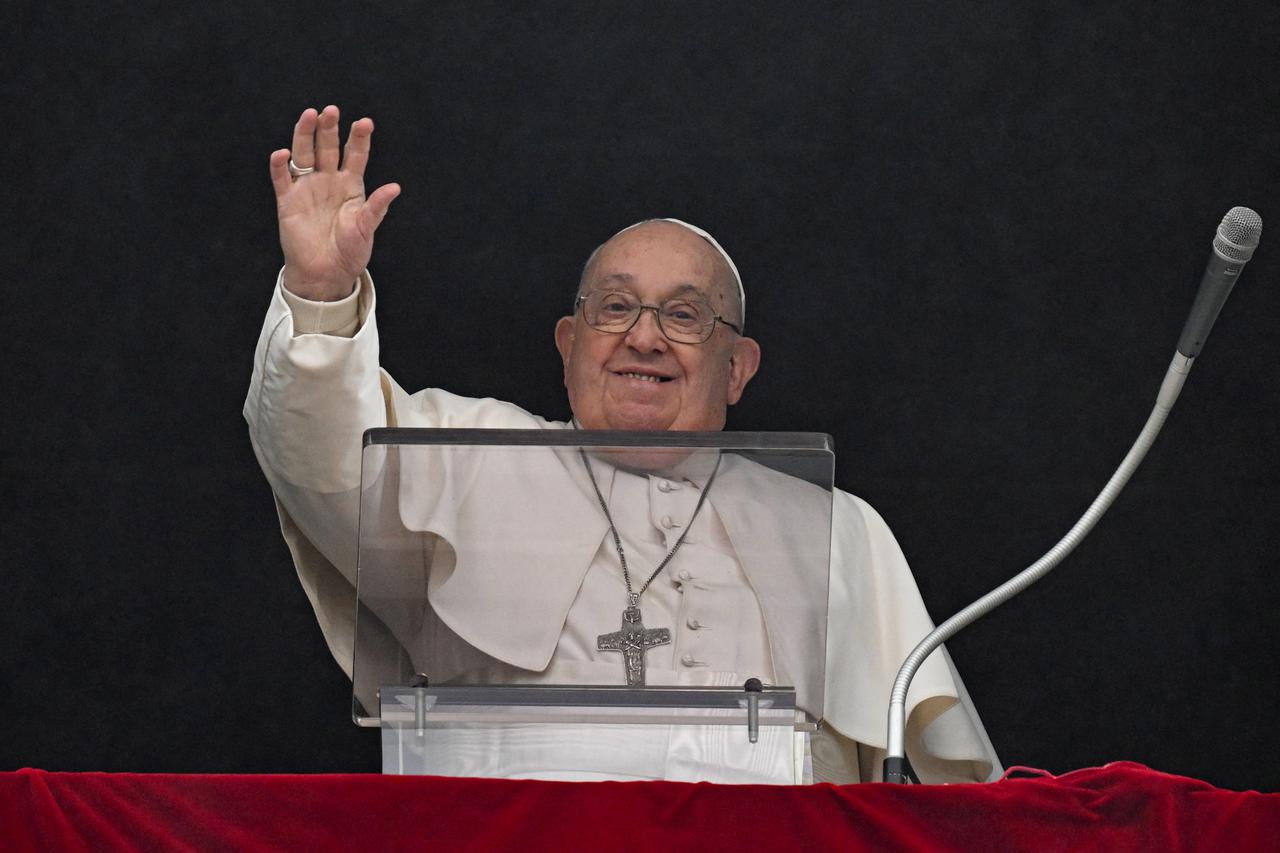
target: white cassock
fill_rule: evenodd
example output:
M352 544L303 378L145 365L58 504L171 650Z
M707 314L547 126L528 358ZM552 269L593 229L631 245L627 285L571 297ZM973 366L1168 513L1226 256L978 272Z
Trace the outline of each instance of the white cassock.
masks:
M825 684L810 688L814 677L811 625L798 625L777 602L795 601L777 578L742 555L761 553L763 543L814 534L792 520L767 531L768 517L754 516L730 495L803 489L803 485L732 456L717 478L679 553L647 590L640 604L648 627L674 626L671 643L646 655L648 684L741 684L744 674L796 685L801 707L819 695L824 727L810 742L813 777L819 781L852 782L879 779L890 689L900 663L932 626L902 553L887 526L868 504L838 489L833 498ZM365 274L352 297L335 303L308 303L277 286L256 351L253 378L244 410L255 452L276 496L282 530L332 653L350 676L353 656L356 535L361 479L361 436L367 428L387 426L459 428L564 429L571 425L545 420L499 400L461 398L435 388L408 395L380 368L372 283ZM576 543L559 551L586 555L576 564L562 560L523 567L537 583L511 583L505 561L472 560L458 542L478 541L493 525L439 508L435 495L414 495L414 486L399 495L406 523L451 544L423 567L424 602L406 605L430 610L463 645L479 650L488 678L557 683L621 683L620 656L596 650L596 635L616 629L625 597L613 543L592 492L575 489L580 508L559 499L523 507L524 513L552 512ZM999 773L998 759L944 649L920 667L908 696L907 754L924 782L981 781ZM645 475L602 464L595 470L629 558L636 566L655 567L680 534L707 479L705 470ZM612 756L599 772L540 772L537 749L489 749L489 763L475 768L486 775L580 778L683 778L679 762ZM412 654L425 643L439 644L440 627L409 619L390 623L397 642ZM564 525L565 512L580 520Z

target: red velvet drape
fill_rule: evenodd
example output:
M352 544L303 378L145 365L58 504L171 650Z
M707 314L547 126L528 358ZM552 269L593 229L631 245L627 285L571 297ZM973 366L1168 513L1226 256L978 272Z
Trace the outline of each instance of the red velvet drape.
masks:
M60 773L26 770L0 775L0 848L7 850L105 851L118 850L534 850L597 849L648 850L1081 850L1259 850L1280 848L1280 794L1240 793L1122 762L1052 778L1009 779L988 785L899 787L886 785L786 787L696 785L676 783L568 783L364 775L269 776Z

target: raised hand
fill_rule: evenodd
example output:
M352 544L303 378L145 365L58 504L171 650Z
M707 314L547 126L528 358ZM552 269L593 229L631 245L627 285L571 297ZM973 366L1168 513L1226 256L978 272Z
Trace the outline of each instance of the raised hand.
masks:
M369 157L373 121L365 117L352 124L340 164L339 139L339 109L331 104L318 114L314 109L304 110L295 126L291 149L279 149L270 155L270 173L276 197L280 238L285 260L284 283L289 291L308 300L331 301L346 297L371 257L374 234L401 187L394 183L384 185L365 197L363 177ZM314 167L315 171L295 177L290 169L290 157L299 171Z

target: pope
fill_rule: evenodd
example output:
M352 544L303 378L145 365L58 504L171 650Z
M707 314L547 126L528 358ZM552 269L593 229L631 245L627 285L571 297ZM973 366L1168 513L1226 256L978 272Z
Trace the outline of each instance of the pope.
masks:
M354 626L354 543L359 502L361 434L371 426L720 431L762 362L760 344L744 334L746 303L741 277L727 251L706 231L675 219L650 219L619 231L590 254L581 274L572 312L553 327L573 423L545 420L499 400L462 398L434 387L408 395L378 365L376 302L368 267L377 230L401 189L393 182L366 193L363 181L374 125L367 117L354 122L341 149L338 107L303 111L294 127L292 145L269 156L284 262L260 338L244 410L255 452L275 494L281 527L331 650L350 675ZM467 609L444 588L429 602L490 659L518 674L588 672L604 661L621 675L617 647L608 649L593 618L607 611L615 632L621 606L655 608L677 626L667 666L689 670L768 672L780 644L803 627L770 624L760 576L735 555L732 511L716 501L739 471L665 479L617 468L601 475L586 469L610 532L592 539L577 575L539 578L540 616L519 631L493 620L502 607ZM824 729L812 742L814 777L845 782L877 779L884 746L884 712L896 667L931 625L901 551L884 521L864 501L837 489L832 502L830 617L827 646ZM925 781L976 781L998 772L1000 766L957 673L943 649L922 666L909 695L908 752ZM478 567L473 576L448 579L455 588L500 602L505 592L494 567ZM627 573L628 560L658 569L648 583ZM634 509L660 500L682 509L662 516ZM714 630L715 621L735 626L729 643ZM625 579L627 600L617 595Z

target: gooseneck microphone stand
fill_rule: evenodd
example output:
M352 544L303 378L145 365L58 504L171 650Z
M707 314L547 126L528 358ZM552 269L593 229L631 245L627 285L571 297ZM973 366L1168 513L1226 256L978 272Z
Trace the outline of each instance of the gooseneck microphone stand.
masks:
M882 770L885 782L906 783L913 777L905 752L906 704L908 690L915 673L929 655L952 636L1031 586L1050 572L1075 549L1108 510L1152 446L1181 391L1194 360L1240 272L1258 245L1262 224L1259 216L1249 208L1237 207L1228 212L1215 236L1213 252L1176 352L1164 378L1153 409L1135 442L1103 489L1068 533L1039 560L942 623L923 639L903 662L893 685L888 713L887 754Z

